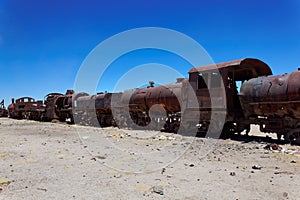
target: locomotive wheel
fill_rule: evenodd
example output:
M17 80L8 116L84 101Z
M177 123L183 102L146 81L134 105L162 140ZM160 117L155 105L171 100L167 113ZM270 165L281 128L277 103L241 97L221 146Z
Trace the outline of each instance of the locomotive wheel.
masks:
M225 123L225 124L222 131L222 135L225 136L230 136L234 135L237 131L237 129L236 125L230 122L229 122Z
M285 140L293 144L295 144L300 145L300 128L296 128L298 129L293 129L288 132L285 136Z

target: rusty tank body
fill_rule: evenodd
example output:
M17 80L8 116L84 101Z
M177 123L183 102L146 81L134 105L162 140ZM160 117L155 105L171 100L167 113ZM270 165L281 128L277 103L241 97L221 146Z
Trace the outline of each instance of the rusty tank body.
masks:
M34 101L36 100L30 97L21 97L23 98L16 99L16 102L13 98L12 101L12 102L8 107L8 115L10 118L21 119L25 119L40 120L40 118L42 114L45 110L45 107L42 100Z
M95 126L99 125L102 127L110 126L114 125L114 121L111 107L112 95L118 95L119 99L120 99L122 93L110 93L104 92L106 93L99 93L96 95L89 96L87 95L82 95L75 100L73 109L74 109L73 113L79 117L76 120L77 123L84 125L91 125ZM97 121L94 120L97 119Z
M154 86L154 82L149 81L149 85L145 88L137 88L129 90L123 92L120 99L116 98L113 98L114 116L116 119L118 125L122 127L133 125L136 127L143 127L148 126L151 122L152 129L161 129L161 123L164 122L164 126L163 129L167 131L176 132L176 128L179 126L182 97L181 95L183 83L189 80L185 78L178 78L176 82L166 85ZM129 116L125 117L127 111L131 115Z
M286 140L300 142L300 101L300 70L287 74L277 76L261 77L250 80L242 84L240 97L246 117L253 123L260 125L260 130L263 132L276 132L279 138L283 135Z

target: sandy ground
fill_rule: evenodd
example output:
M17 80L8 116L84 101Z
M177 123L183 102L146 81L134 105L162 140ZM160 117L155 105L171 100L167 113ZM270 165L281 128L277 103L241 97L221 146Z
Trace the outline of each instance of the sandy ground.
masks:
M264 149L267 143L263 141L258 137L251 137L241 140L196 138L151 131L120 130L116 128L100 128L52 123L42 123L31 121L0 118L0 199L160 199L253 199L300 199L300 147L287 145L280 145L284 151L273 151ZM255 128L251 134L260 135L259 131ZM253 169L253 165L258 165L260 169Z

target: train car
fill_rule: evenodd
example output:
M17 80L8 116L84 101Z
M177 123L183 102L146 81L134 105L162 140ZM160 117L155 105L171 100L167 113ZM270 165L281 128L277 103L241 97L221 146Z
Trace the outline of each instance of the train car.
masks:
M227 134L250 130L250 121L247 121L239 97L239 93L237 87L238 82L242 83L250 79L273 74L271 70L267 64L257 59L247 58L218 64L192 68L189 72L189 78L178 78L176 82L165 85L156 86L151 82L147 88L138 88L127 90L117 95L114 93L100 94L93 96L87 96L79 98L77 102L77 108L83 108L85 113L90 113L86 110L92 110L96 107L98 121L103 125L111 125L115 121L119 127L128 127L137 128L151 125L153 129L161 129L170 132L177 132L181 126L182 132L192 132L199 131L206 134L210 127L211 132L218 132L222 131ZM92 116L93 112L85 116ZM220 120L223 116L224 120Z
M188 81L188 79L182 78L178 78L176 82L170 84L155 86L153 82L150 82L148 87L144 88L136 88L132 90L125 91L122 96L121 101L121 107L126 108L127 104L130 114L130 118L127 116L126 124L137 125L140 127L144 127L150 124L152 129L158 130L162 129L166 131L173 132L177 132L180 122L180 117L182 97L182 87L184 83ZM120 115L122 114L118 114L115 118L121 118ZM133 122L134 124L128 122L128 120Z
M149 87L131 89L118 93L100 93L90 96L85 93L76 93L72 90L68 90L65 95L58 93L51 93L46 96L44 102L35 100L29 97L19 98L8 107L8 113L10 117L22 119L23 118L48 120L57 119L61 121L66 121L80 123L86 125L107 126L116 125L120 127L143 128L173 132L187 133L194 132L209 134L209 137L220 137L219 133L226 134L240 133L244 131L249 132L251 123L259 125L261 131L266 133L270 132L277 133L279 140L283 136L286 141L300 144L300 70L287 74L272 76L272 72L269 66L261 60L252 58L247 58L211 65L195 67L190 70L188 78L178 78L176 82L155 87L154 82L149 82ZM0 109L4 110L4 104L0 104Z
M35 99L30 97L21 97L23 98L16 99L16 102L13 98L12 101L12 102L8 107L8 115L10 118L21 119L25 119L40 120L43 112L45 112L45 107L42 100L35 101Z
M0 117L7 117L8 116L8 112L4 104L4 98L0 103Z
M114 120L112 113L111 104L112 100L111 100L113 95L118 95L118 99L120 99L121 93L110 93L104 92L106 93L99 93L96 95L89 96L87 95L82 95L75 100L74 103L73 112L76 116L77 117L76 122L77 123L84 125L89 125L96 126L100 125L102 127L110 126L115 125Z
M276 76L253 78L243 84L241 88L241 93L240 97L245 115L251 124L259 124L261 132L270 133L277 133L279 140L283 136L285 140L295 143L300 144L300 86L299 82L300 78L300 68L299 70L289 74L285 74Z
M58 93L51 93L45 96L45 100L44 100L46 107L45 113L43 113L43 120L49 121L50 120L56 119L63 122L67 121L68 122L73 123L74 121L72 109L73 105L73 101L77 99L78 97L88 95L85 93L79 93L75 94L73 90L67 90L66 94L65 95Z

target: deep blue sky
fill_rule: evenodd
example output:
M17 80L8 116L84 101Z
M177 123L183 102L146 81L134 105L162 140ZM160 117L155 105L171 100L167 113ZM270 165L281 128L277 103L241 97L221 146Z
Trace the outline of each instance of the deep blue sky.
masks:
M44 1L30 0L0 0L0 57L1 83L0 99L5 98L7 105L12 97L31 96L41 100L48 92L59 92L64 93L66 89L72 88L80 65L91 50L102 41L115 34L129 29L141 27L161 27L173 29L181 32L191 37L201 44L216 62L227 61L247 57L257 57L270 65L275 75L296 70L300 65L300 3L296 0L265 0L225 1L217 0L203 1L135 0L85 1L71 0L67 1L59 0ZM138 64L153 62L168 64L179 68L186 76L190 66L168 54L157 51L145 51L118 61L116 65L128 69ZM111 90L113 83L121 74L113 71L107 74L111 78L98 88Z

